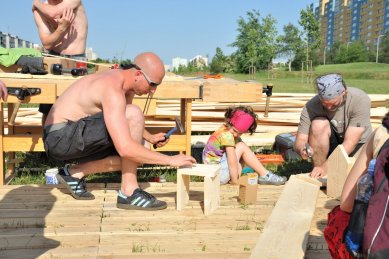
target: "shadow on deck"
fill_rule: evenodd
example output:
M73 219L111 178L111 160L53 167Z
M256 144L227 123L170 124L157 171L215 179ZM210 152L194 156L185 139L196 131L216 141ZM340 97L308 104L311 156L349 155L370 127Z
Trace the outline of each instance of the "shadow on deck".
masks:
M116 200L118 184L92 184L87 186L97 198L92 201L79 201L72 198L62 186L47 185L4 186L0 188L0 258L106 258L119 257L126 258L130 256L146 258L234 258L248 258L255 246L267 220L284 186L259 186L256 205L242 205L237 202L238 187L226 185L221 187L221 205L212 215L204 216L202 205L202 183L192 183L190 204L181 212L175 211L175 201L176 185L172 183L141 183L142 188L168 203L168 209L153 212L120 210L116 208ZM322 233L324 229L328 212L337 202L329 199L324 192L320 191L314 218L312 222L306 258L330 258Z

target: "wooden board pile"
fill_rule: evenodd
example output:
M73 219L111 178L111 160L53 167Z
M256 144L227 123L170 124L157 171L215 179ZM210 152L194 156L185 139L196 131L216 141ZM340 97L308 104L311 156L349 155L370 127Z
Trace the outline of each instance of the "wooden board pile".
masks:
M192 135L192 144L200 142L205 143L209 136L209 133L217 129L224 121L224 112L229 106L250 105L258 115L258 125L256 133L252 136L248 135L243 136L244 141L251 145L257 145L259 146L273 143L275 135L282 133L296 131L298 125L300 114L305 103L312 98L313 94L296 94L276 93L271 96L269 108L268 117L264 117L266 98L264 97L260 102L252 103L207 102L199 100L194 101L192 107L192 132L197 132ZM179 115L180 104L178 100L161 100L157 99L156 102L155 114L146 115L146 127L152 128L157 127L166 127L167 129L175 126L174 118ZM376 128L381 122L382 118L388 110L386 107L389 103L389 95L369 95L372 101L371 120L373 127ZM32 125L40 125L41 116L36 108L23 108L18 113L16 120L17 124ZM5 112L4 117L8 116Z
M255 134L251 136L245 135L243 137L244 141L250 145L257 145L270 144L274 142L274 138L277 134L296 131L302 109L307 101L315 95L311 94L296 94L276 93L271 96L269 108L268 117L264 116L266 104L265 96L260 102L252 103L207 102L197 101L193 101L192 112L192 131L201 133L199 136L192 136L192 143L205 142L209 136L208 133L215 131L224 121L224 112L229 106L250 105L258 115L258 126ZM156 105L156 114L151 116L147 116L147 126L152 127L158 127L163 126L170 127L174 127L174 116L179 116L179 102L172 100L157 100ZM386 107L389 102L389 95L369 95L372 101L371 118L371 123L375 129L380 123L382 118L388 110Z

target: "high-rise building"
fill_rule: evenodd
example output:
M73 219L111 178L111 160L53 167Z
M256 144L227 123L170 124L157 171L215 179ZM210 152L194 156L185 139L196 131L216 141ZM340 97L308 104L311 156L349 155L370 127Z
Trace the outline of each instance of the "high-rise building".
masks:
M316 16L320 23L322 48L331 48L335 42L340 42L347 45L354 41L360 40L366 44L367 48L373 49L377 46L377 42L384 33L389 30L389 0L319 0L319 5L314 10Z

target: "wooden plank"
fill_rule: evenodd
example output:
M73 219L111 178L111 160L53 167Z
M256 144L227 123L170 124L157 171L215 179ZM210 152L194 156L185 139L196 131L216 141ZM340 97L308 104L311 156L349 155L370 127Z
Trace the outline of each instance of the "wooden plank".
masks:
M135 97L132 103L136 105L143 111L144 111L144 115L148 116L149 115L156 115L156 104L157 100L155 99L150 99L147 106L149 107L145 107L147 98L139 98Z
M334 198L339 199L342 192L343 186L348 175L355 161L355 158L349 157L344 148L343 145L339 145L332 153L328 158L327 189L327 195Z
M35 88L39 88L41 89L41 93L37 95L31 96L26 97L22 102L23 103L54 103L56 99L56 91L55 84L51 83L47 83L47 81L43 82L37 82L29 80L17 79L8 78L6 79L2 79L7 86L10 87L18 87ZM21 101L17 99L17 97L9 94L7 99L7 103L17 103Z
M199 176L206 177L215 177L220 170L220 165L211 165L201 164L197 164L192 167L187 167L179 168L177 172L185 175Z
M153 96L153 98L162 99L170 99L191 98L195 98L199 99L201 97L200 94L200 90L201 82L196 80L188 80L184 81L164 81L159 85L157 90Z
M44 151L44 146L43 142L42 137L41 135L31 135L25 134L27 135L17 135L9 136L7 135L3 136L3 152L22 151L26 152L35 151Z
M304 258L311 223L319 190L319 186L291 176L284 189L271 215L266 224L263 232L260 236L255 248L250 257L254 259L263 258L277 258L281 259L286 258Z
M155 149L151 146L151 148L152 150L161 152L164 151L186 151L186 135L171 135L169 139L169 140L168 144L162 147Z
M327 178L318 178L318 179L310 177L310 173L301 173L303 174L298 174L294 176L300 179L311 183L319 186L320 187L326 186L327 184Z
M262 97L262 84L260 83L249 82L229 81L205 81L203 84L203 101L206 102L212 101L225 102L259 102Z

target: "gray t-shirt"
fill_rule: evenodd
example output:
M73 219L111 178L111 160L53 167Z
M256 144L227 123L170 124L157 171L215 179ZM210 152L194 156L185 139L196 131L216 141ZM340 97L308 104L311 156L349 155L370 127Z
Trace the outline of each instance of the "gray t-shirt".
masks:
M335 111L333 112L329 111L323 107L318 96L317 95L307 102L302 111L298 128L298 133L308 135L311 123L312 120L317 117L324 117L328 119L339 136L344 140L344 134L348 127L364 127L365 130L359 142L360 143L365 143L372 130L370 119L370 115L371 103L370 99L366 93L360 89L349 87L347 90L346 102Z

